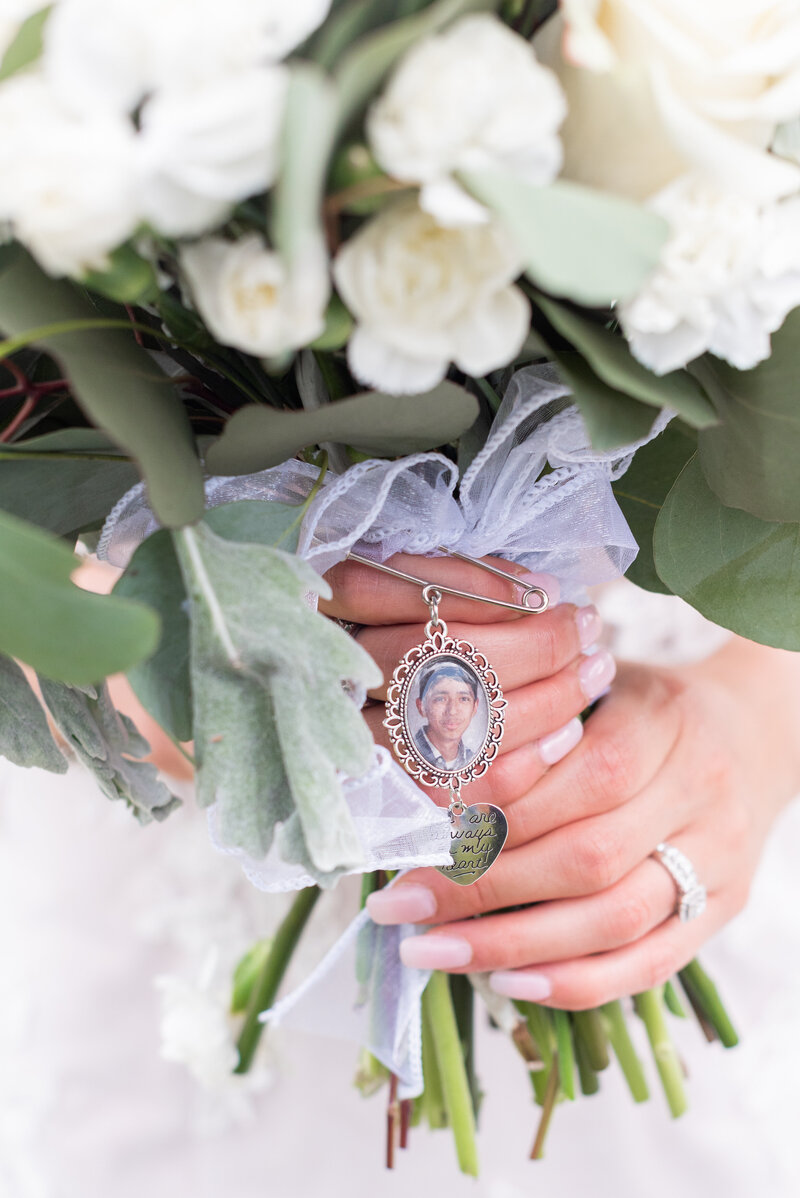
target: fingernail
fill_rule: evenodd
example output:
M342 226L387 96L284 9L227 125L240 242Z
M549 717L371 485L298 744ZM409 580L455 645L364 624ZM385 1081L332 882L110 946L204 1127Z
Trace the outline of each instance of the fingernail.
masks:
M528 586L536 586L547 592L550 607L557 605L560 597L560 586L557 578L550 574L542 572L532 572L525 570L518 573L519 580ZM530 597L531 611L535 610L539 599L535 594ZM520 588L518 599L522 601L526 592Z
M545 764L552 765L559 761L573 748L580 742L583 734L583 725L580 719L575 717L560 729L540 739L538 743L539 756Z
M424 969L448 969L467 965L472 957L472 948L469 942L463 938L437 934L426 934L407 938L401 941L399 950L402 963L411 968Z
M409 883L374 892L368 896L366 906L370 917L375 923L389 925L412 923L428 918L435 913L437 904L435 894L426 887Z
M586 656L578 668L578 676L580 685L586 699L590 702L597 698L610 684L616 675L616 664L611 654L605 649L601 649L596 652Z
M499 994L514 999L532 1001L538 1001L549 997L552 991L552 987L549 979L545 975L527 970L501 971L492 973L489 978L490 989Z
M598 641L602 632L603 624L599 613L596 607L592 605L576 608L575 621L577 626L580 646L582 650L588 649Z

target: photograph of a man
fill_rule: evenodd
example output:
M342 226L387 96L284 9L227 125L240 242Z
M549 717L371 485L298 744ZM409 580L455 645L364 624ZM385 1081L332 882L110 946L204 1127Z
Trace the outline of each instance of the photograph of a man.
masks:
M467 667L456 660L444 659L421 671L419 681L419 694L416 700L417 711L425 722L415 735L415 745L426 761L439 770L464 770L475 757L485 738L485 728L482 735L470 738L475 744L465 743L464 737L478 712L479 704L479 682L477 676Z

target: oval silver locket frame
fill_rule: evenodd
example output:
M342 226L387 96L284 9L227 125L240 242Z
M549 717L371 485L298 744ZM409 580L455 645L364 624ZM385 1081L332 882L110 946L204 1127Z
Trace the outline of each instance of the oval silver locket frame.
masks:
M449 788L455 797L462 785L483 776L498 753L504 730L504 715L507 704L495 672L484 655L469 642L449 636L445 625L439 622L438 627L428 626L426 640L410 649L397 666L387 689L386 716L384 720L395 754L410 775L424 785ZM438 657L459 660L476 676L482 688L488 712L487 730L482 747L470 760L469 765L459 770L442 770L431 764L416 747L407 716L409 699L420 671L431 664Z

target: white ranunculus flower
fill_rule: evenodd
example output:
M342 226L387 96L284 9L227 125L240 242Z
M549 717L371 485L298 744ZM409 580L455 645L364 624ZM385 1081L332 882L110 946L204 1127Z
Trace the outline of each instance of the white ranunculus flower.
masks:
M134 130L126 120L99 110L90 118L76 120L59 105L41 75L36 70L23 72L0 85L0 116L6 165L0 175L0 220L10 221L15 234L50 274L80 277L89 269L105 269L109 253L129 237L139 223L134 181L136 162Z
M420 205L445 225L487 219L486 210L463 191L451 177L459 170L503 167L538 185L550 182L559 171L562 154L557 131L566 111L563 94L554 73L538 63L531 45L491 14L465 16L445 31L418 44L404 56L382 96L371 107L367 121L368 137L377 162L394 178L422 185Z
M46 26L44 60L46 72L63 103L88 112L101 103L130 113L148 94L202 88L281 59L312 32L326 15L330 0L223 0L96 0L61 0Z
M348 360L354 375L366 384L396 394L425 392L443 379L451 361L466 373L479 376L507 364L518 352L529 328L530 309L523 292L511 284L522 268L517 251L504 229L492 222L456 228L442 227L410 197L394 203L365 225L341 248L333 266L338 290L359 324L348 346Z
M652 206L668 220L672 233L661 254L660 263L636 298L620 307L619 317L634 354L658 375L677 369L707 350L738 368L748 370L770 355L770 334L780 327L789 311L800 304L800 197L764 205L730 193L722 193L691 177L673 184L653 200Z
M139 136L141 205L146 219L160 232L173 236L198 235L223 219L232 204L271 186L277 167L277 145L288 79L286 67L276 65L253 68L243 75L231 75L193 91L165 90L146 102L142 110Z
M324 314L330 291L328 271L323 250L311 251L304 262L294 263L290 271L277 253L266 248L260 236L253 234L234 242L211 237L181 250L180 262L194 301L210 331L223 343L261 357L270 357L306 345L320 335L324 326Z
M567 96L569 114L561 130L567 177L641 199L650 196L689 170L701 170L717 187L734 190L762 201L788 195L800 188L799 167L767 153L777 124L800 114L800 5L794 0L562 0L560 16L547 23L535 41L539 56L557 70Z

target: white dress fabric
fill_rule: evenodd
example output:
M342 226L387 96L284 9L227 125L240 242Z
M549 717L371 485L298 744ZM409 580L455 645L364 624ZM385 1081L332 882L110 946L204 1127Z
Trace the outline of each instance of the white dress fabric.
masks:
M479 1021L478 1070L486 1095L481 1114L481 1176L477 1182L458 1175L450 1133L415 1129L392 1174L383 1169L385 1092L366 1100L351 1085L358 1050L349 1042L271 1028L255 1075L204 1089L182 1065L159 1057L159 1007L168 995L186 990L184 1026L215 1027L207 1009L216 991L224 995L233 964L252 941L270 932L286 907L287 897L264 895L248 884L235 859L216 853L188 793L186 805L163 824L139 828L120 804L108 804L76 767L64 778L0 764L0 1198L223 1198L285 1198L460 1194L485 1198L562 1197L589 1191L597 1198L644 1193L653 1198L723 1193L727 1198L795 1198L800 1190L797 1079L800 1074L800 890L795 863L800 844L800 805L789 807L771 838L747 910L704 949L702 959L717 981L743 1039L734 1052L706 1045L694 1021L670 1021L690 1073L690 1114L671 1122L639 1026L630 1021L651 1079L652 1101L635 1107L614 1064L602 1077L601 1094L556 1109L544 1162L527 1162L537 1116L522 1063L504 1036ZM701 656L725 637L675 599L647 595L619 583L598 598L621 655L659 661ZM357 908L357 879L346 879L318 904L288 981L301 981ZM223 1046L204 1065L207 1083L225 1077Z

